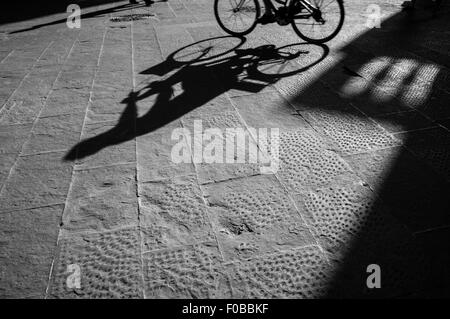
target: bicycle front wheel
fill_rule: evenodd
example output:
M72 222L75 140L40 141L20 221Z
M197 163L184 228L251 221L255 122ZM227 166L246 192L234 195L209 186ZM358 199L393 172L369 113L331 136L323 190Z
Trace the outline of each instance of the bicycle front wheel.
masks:
M345 14L342 0L291 0L289 6L292 17L291 25L299 37L308 42L313 43L323 43L328 41L335 37L341 29L344 22L344 18Z
M242 36L251 32L256 26L258 18L260 14L260 8L257 0L215 0L214 5L214 13L219 26L227 33L234 36Z

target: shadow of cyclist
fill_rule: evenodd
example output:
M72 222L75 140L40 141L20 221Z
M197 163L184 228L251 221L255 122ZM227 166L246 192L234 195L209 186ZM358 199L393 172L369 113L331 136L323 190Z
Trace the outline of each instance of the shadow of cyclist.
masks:
M257 69L262 62L274 61L278 62L302 59L302 56L308 55L310 51L302 50L280 53L278 48L273 45L265 45L255 48L234 50L232 55L224 57L217 56L213 59L204 59L205 52L211 49L210 46L194 60L187 63L176 61L173 54L167 60L142 72L144 74L166 75L171 72L178 70L165 79L151 82L137 92L132 91L122 102L127 105L116 126L110 130L94 137L82 141L71 149L64 160L73 160L86 157L95 153L106 147L127 141L139 136L156 130L162 127L230 90L235 89L250 92L258 92L277 81L282 77L289 76L306 70L321 61L328 53L328 48L324 45L318 46L324 51L320 58L304 67L299 67L282 74L264 74ZM137 102L156 95L156 99L151 109L143 116L137 118ZM181 93L175 90L178 84L183 88Z

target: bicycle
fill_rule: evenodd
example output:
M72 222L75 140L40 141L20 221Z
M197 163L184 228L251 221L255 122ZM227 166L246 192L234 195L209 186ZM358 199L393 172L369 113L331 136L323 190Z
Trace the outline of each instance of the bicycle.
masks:
M270 1L271 9L275 13L276 21L279 25L286 25L290 23L297 35L304 40L311 43L323 43L328 41L335 37L341 29L344 21L344 11L343 0L273 0L282 6L276 8L274 4ZM227 33L234 36L243 36L251 32L257 26L260 15L260 6L258 0L214 0L214 13L219 26Z

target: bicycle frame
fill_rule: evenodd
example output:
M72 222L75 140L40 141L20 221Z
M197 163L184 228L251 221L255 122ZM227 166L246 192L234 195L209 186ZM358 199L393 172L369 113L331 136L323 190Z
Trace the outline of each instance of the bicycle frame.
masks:
M314 13L316 9L309 1L310 0L298 0L298 2L300 2L308 12L309 13L305 13L297 15L294 17L301 18L308 18ZM273 0L276 2L285 6L287 5L288 1L289 0ZM273 4L272 1L270 1L271 9L276 12L277 10Z
M308 0L298 0L299 4L300 2L306 10L308 12L304 13L300 13L295 15L296 16L291 16L292 19L307 19L316 14L317 10L317 8ZM276 2L284 6L286 6L289 0L273 0ZM275 12L277 12L277 7L276 9L274 5L271 0L270 3L270 9L274 11ZM243 0L241 2L243 3L247 0Z
M316 9L309 1L310 0L298 0L304 7L309 13L308 13L297 15L294 17L303 18L301 17L308 18L314 13ZM247 0L240 0L239 4L237 5L235 10L239 10L241 7ZM279 0L273 0L282 5L286 6L288 0L283 0L285 1ZM278 11L270 0L270 4L271 8L269 8L275 12Z

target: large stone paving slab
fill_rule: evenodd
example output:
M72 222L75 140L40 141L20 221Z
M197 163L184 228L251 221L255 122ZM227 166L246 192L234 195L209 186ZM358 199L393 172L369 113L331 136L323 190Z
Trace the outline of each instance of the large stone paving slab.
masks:
M141 262L139 237L137 228L127 228L120 230L98 234L89 234L71 237L61 238L58 244L58 256L53 267L48 295L51 298L142 298L142 266ZM68 278L75 270L80 273L80 287L67 285Z
M135 182L136 178L135 164L127 165L116 165L98 168L83 170L76 170L73 174L71 188L67 198L63 221L63 229L68 232L95 230L99 231L120 228L126 226L136 226L138 223L138 211L136 195L136 187Z
M21 298L26 297L43 298L47 287L47 282L55 252L58 234L58 229L61 219L63 206L61 205L3 213L0 214L0 239L1 245L0 252L0 296L3 298Z
M335 147L315 132L311 130L295 130L297 131L286 132L280 135L280 169L278 173L281 179L285 185L291 192L296 193L309 188L315 188L332 184L342 184L356 179L355 175L350 168L337 153Z
M137 177L139 182L145 182L173 177L196 172L192 162L191 145L189 145L183 135L173 134L182 129L181 124L177 121L160 129L142 136L137 137L137 167L138 175ZM173 159L174 146L179 144L183 145L181 148L182 155L187 157L188 161L179 163Z
M141 208L141 224L143 231L143 245L145 250L153 250L162 247L168 247L190 243L194 243L213 239L214 235L212 231L208 209L205 203L195 175L189 175L174 177L169 179L144 183L140 184L138 189Z
M275 253L252 259L228 265L234 295L238 298L319 298L326 293L327 283L331 277L330 275L328 263L325 256L318 246L309 246Z
M0 274L0 295L4 297L35 298L232 298L399 297L442 296L450 286L449 224L448 123L449 75L443 17L418 22L426 12L418 9L412 19L415 29L411 32L401 25L407 14L400 12L401 0L379 3L383 13L382 28L368 29L365 18L370 0L346 0L346 23L337 37L323 46L301 42L291 28L274 25L258 26L244 40L226 36L216 23L211 0L173 0L145 6L123 1L83 8L82 29L68 29L63 13L0 26ZM260 169L268 163L251 163L250 151L259 152L265 160L274 155L273 141L259 140L257 128L280 129L279 170L268 172ZM235 163L211 162L205 154L216 144L226 154L228 138L240 142L228 129L241 129L246 142L236 146ZM366 284L368 264L381 265L383 290L368 289ZM194 121L202 120L202 129L216 129L220 136L201 139L193 135ZM176 144L185 146L186 163L176 163L172 153ZM70 287L79 269L80 287ZM245 154L245 161L238 162L238 154ZM289 59L273 58L278 53ZM183 132L173 140L173 132Z
M160 250L144 254L143 258L144 262L145 294L147 298L228 298L232 297L232 293L230 283L224 269L220 252L216 244L212 243L203 243L183 248L176 248L168 250Z
M400 241L409 234L408 229L388 214L383 206L369 188L358 183L346 186L325 187L316 191L297 195L295 199L306 220L312 227L313 232L327 251L338 253L351 247L352 239L356 238L365 245L367 252L383 250Z
M316 128L332 139L336 144L342 153L347 154L362 152L369 150L374 150L398 145L401 143L391 135L376 124L370 119L355 111L344 113L333 111L309 111L300 113L311 121L312 126Z
M58 152L54 153L32 155L19 158L13 168L0 194L0 200L2 204L0 211L5 211L64 203L68 192L72 170L72 164L66 163L62 161L63 153Z
M212 223L223 252L225 260L245 259L253 256L288 248L305 246L314 243L314 239L307 226L287 193L273 175L267 175L229 181L205 186L206 197L210 210Z

